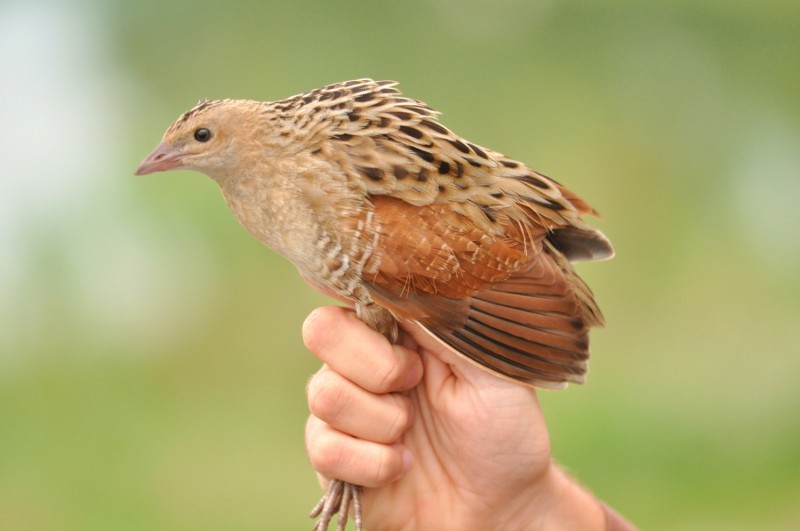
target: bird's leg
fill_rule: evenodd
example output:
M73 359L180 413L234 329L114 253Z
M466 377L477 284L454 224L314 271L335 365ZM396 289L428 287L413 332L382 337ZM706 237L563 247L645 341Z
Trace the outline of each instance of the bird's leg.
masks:
M340 530L344 531L349 515L349 507L353 499L358 499L358 495L357 490L354 497L350 488L348 488L349 485L345 484L344 491L342 495L341 503L339 505L339 515L337 525L337 530L342 529ZM361 515L356 510L355 515L357 520L359 520ZM357 522L356 527L360 528Z
M333 479L329 484L325 493L309 515L313 518L319 517L312 531L326 531L334 514L339 513L336 531L345 531L351 504L354 508L354 517L355 531L362 531L362 524L360 495L361 487L339 480Z
M362 528L362 513L361 502L360 497L361 487L353 485L351 485L352 489L352 497L354 509L354 522L356 530L360 531Z
M395 344L398 342L399 330L397 321L391 312L373 303L364 304L360 303L356 305L356 313L359 319L370 327L383 335L388 339L390 343Z
M341 480L331 480L325 493L321 499L310 513L311 518L319 518L312 531L326 531L334 514L339 513L336 531L345 531L351 505L353 506L355 531L362 531L362 513L360 497L361 487ZM397 343L399 332L397 321L390 312L372 303L356 305L357 316L366 324L386 337L392 344Z

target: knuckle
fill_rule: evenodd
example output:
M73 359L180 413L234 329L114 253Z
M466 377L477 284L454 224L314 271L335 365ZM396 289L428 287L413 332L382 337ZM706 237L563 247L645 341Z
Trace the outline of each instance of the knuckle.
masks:
M400 398L399 407L396 408L395 413L387 425L387 442L393 442L401 438L404 433L409 429L412 419L412 412L404 397L397 397Z
M329 433L318 435L314 443L309 445L308 451L308 455L314 469L325 477L336 477L342 466L345 450L343 441Z
M375 390L379 392L385 392L393 390L399 382L402 376L400 364L396 362L393 358L390 362L381 363L374 369L374 380Z
M321 370L309 383L307 393L309 410L317 417L321 419L329 422L336 419L340 414L344 406L343 405L346 399L341 379L334 373L328 370Z
M367 486L375 488L388 484L398 478L402 470L402 460L393 448L385 447L379 453L373 461L367 472Z

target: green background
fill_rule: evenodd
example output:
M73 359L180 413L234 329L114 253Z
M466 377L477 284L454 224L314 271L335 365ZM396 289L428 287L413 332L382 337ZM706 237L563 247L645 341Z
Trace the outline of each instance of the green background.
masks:
M597 222L618 248L613 262L579 265L606 313L608 326L593 333L593 361L588 386L541 393L558 460L600 497L646 529L775 530L800 527L800 302L800 5L795 1L558 1L314 2L0 1L0 114L0 530L131 530L308 529L305 514L319 494L304 452L305 382L318 365L302 346L299 326L309 310L328 301L306 287L291 266L260 246L236 224L209 178L184 172L134 178L133 170L175 118L201 98L280 99L327 83L361 77L399 80L403 91L443 111L443 122L473 142L493 148L553 176L589 200L606 218Z

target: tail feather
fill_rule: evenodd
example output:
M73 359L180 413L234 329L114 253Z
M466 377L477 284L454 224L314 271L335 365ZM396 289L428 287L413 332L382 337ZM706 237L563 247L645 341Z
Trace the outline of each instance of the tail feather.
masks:
M570 262L609 259L613 257L614 251L609 240L603 233L587 224L582 223L555 229L548 234L547 238Z

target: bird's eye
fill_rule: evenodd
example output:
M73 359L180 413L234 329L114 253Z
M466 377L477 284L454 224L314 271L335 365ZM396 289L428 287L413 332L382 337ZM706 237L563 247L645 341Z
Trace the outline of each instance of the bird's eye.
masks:
M194 138L199 142L206 142L210 140L212 136L211 131L206 128L198 128L194 133Z

